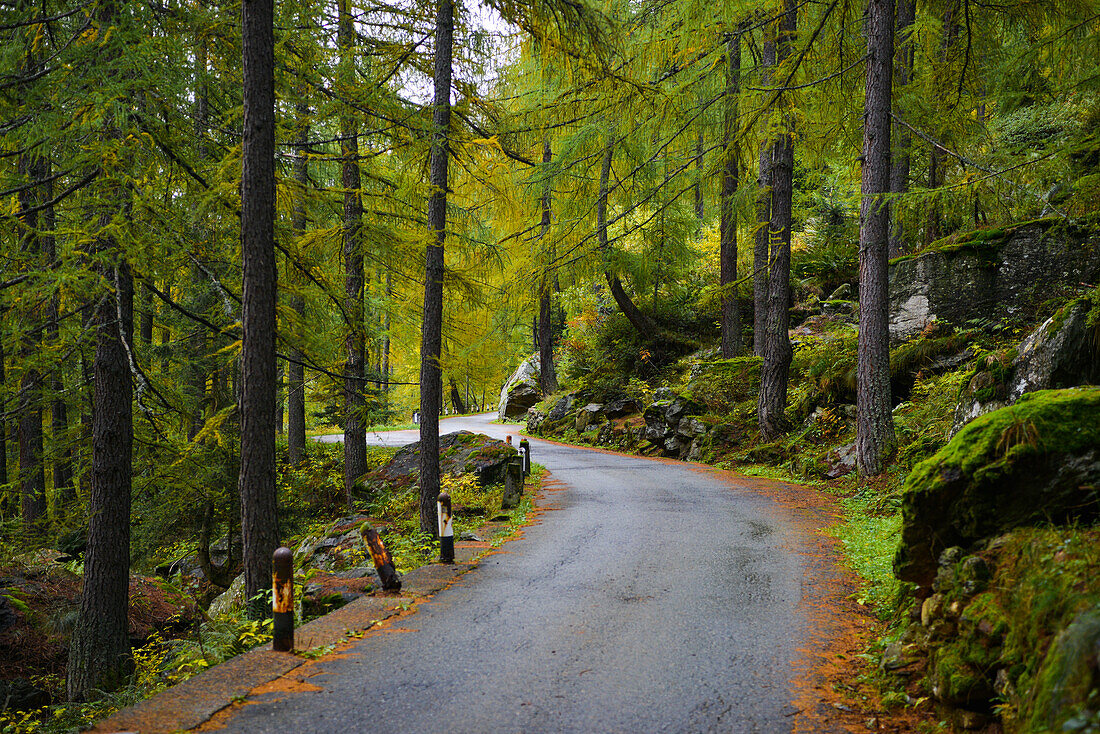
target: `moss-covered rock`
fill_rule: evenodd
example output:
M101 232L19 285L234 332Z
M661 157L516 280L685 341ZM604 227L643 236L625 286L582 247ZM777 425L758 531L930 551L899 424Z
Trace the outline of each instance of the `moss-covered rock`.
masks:
M951 705L979 708L986 708L994 693L992 684L983 667L968 661L967 645L957 642L944 645L934 652L931 671L932 692L937 700Z
M1094 517L1100 505L1100 388L1078 388L1027 393L1016 404L979 417L967 425L938 453L916 466L905 483L902 505L902 540L894 561L895 574L900 579L927 585L933 581L938 553L950 545L966 546L1023 525Z
M475 474L481 484L486 485L503 481L504 466L517 453L516 449L507 443L467 431L460 431L443 435L439 437L440 473L447 475ZM363 485L369 495L371 487L381 484L411 484L418 481L419 467L419 442L415 442L402 448L388 464L364 476Z
M1100 607L1095 607L1080 614L1054 641L1037 676L1030 695L1021 712L1021 721L1026 723L1026 732L1046 732L1081 731L1083 728L1066 727L1066 722L1072 719L1084 722L1095 720L1100 704Z

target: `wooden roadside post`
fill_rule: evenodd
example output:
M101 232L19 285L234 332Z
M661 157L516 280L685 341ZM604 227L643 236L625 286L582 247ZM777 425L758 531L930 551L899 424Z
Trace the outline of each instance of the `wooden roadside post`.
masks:
M451 498L448 492L444 491L438 495L437 505L438 528L440 539L440 563L454 564L455 553L453 533L452 510Z
M522 460L521 456L514 456L505 466L505 487L502 499L501 510L507 510L516 507L519 503L524 487Z
M273 594L272 598L273 630L272 650L288 652L294 649L294 596L293 573L293 553L288 547L280 547L273 553Z
M383 590L400 590L402 583L400 577L397 573L391 557L377 531L369 522L365 522L366 528L362 533L375 566L378 572Z

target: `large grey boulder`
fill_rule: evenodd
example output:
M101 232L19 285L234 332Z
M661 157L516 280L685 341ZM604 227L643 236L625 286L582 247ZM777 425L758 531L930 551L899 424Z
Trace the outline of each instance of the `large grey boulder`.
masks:
M542 399L541 389L539 385L539 373L540 367L539 356L537 353L522 362L502 388L499 401L498 412L498 419L504 420L526 416L527 411Z
M893 341L904 340L919 333L930 323L938 319L959 325L978 318L995 321L1032 311L1055 295L1066 292L1082 282L1096 282L1100 273L1100 251L1092 233L1056 224L1054 220L1042 220L1011 228L970 233L955 241L942 241L928 251L896 259L890 263L890 336Z
M974 418L1018 401L1024 394L1039 390L1071 387L1100 382L1100 360L1097 356L1099 328L1087 325L1087 317L1092 304L1086 299L1080 299L1065 306L1028 336L1017 349L1008 366L993 362L975 373L956 407L951 436Z

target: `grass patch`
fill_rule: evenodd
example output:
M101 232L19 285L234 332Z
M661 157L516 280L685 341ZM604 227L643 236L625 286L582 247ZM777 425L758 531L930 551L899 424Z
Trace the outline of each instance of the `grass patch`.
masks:
M857 600L860 604L869 606L878 618L887 618L893 613L896 601L904 586L893 574L892 561L900 534L901 516L899 511L881 507L881 500L864 492L841 499L845 519L832 530L833 535L842 543L845 555L851 568L856 572L864 583L857 595Z

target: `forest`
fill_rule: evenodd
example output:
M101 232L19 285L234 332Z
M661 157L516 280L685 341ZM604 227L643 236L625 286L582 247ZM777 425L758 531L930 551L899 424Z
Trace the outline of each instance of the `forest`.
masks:
M417 502L406 506L407 532L430 544L440 486L438 416L491 409L515 366L537 353L539 409L546 414L566 392L592 404L631 399L638 415L694 361L711 365L713 381L696 381L696 414L735 426L739 437L703 459L819 480L822 468L797 458L810 429L850 445L855 470L844 482L877 516L899 511L901 486L914 466L946 445L952 429L940 423L975 370L1003 377L1022 338L1066 304L1089 298L1088 329L1096 333L1100 304L1096 279L1064 277L1010 315L927 329L904 355L891 335L891 278L924 253L981 249L1032 222L1091 243L1100 192L1100 5L1094 0L735 0L717 5L690 0L492 0L485 4L411 0L400 3L144 0L3 0L0 18L0 566L35 549L77 549L84 589L70 628L63 699L88 702L127 679L135 665L125 624L129 576L194 550L211 582L243 572L246 600L266 587L279 538L364 500L362 477L384 460L364 444L367 428L422 419ZM796 331L808 316L841 310L850 318L823 338ZM947 381L927 364L968 349ZM229 534L227 568L211 567L211 544ZM309 436L343 432L342 450L320 448ZM918 376L898 383L899 358ZM582 442L585 426L556 432ZM263 604L251 604L246 617L263 619ZM1080 261L1096 263L1094 243Z

